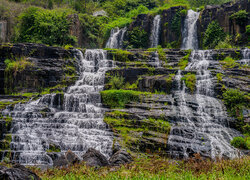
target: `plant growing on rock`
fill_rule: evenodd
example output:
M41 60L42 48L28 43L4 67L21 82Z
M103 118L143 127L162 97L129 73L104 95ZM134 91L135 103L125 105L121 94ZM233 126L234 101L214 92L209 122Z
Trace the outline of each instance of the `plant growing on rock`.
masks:
M250 13L246 12L246 10L241 10L235 13L230 16L230 19L235 20L237 21L235 22L239 25L241 25L241 26L246 24L249 18L249 14Z
M229 56L227 57L222 61L220 61L220 65L221 64L223 68L228 69L229 68L233 68L237 66L239 66L239 65L234 59Z
M196 82L196 78L195 74L187 73L189 74L185 74L183 78L181 79L184 80L185 84L187 87L191 92L192 93L194 93Z
M243 137L234 137L232 141L231 140L231 145L237 148L242 149L249 149L250 145L249 143L247 146L247 141L245 140L248 140L243 138Z
M208 26L205 32L203 40L203 44L204 48L212 49L213 48L217 45L218 45L219 42L224 40L225 38L225 34L223 30L220 26L218 22L216 21L212 21Z
M148 44L148 37L147 32L143 31L145 30L138 27L135 27L132 31L128 31L128 34L129 44L133 46L133 48L146 48Z
M124 78L122 76L118 76L116 75L112 77L111 78L109 82L109 84L110 84L112 89L122 89L124 85Z

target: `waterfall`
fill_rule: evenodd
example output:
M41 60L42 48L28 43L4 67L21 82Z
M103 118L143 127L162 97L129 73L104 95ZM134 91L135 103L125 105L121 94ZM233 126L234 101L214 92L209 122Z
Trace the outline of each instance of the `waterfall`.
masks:
M189 71L191 70L196 71L196 92L193 96L187 92L185 84L182 80L182 73L180 70L174 79L177 85L175 96L175 103L177 103L177 107L175 110L176 116L176 122L172 126L168 141L169 153L170 156L179 158L188 157L195 153L199 152L202 156L214 158L219 157L235 158L239 156L238 150L237 150L230 145L232 138L236 136L240 136L239 132L230 128L228 124L228 116L223 103L214 97L213 86L213 78L208 69L212 59L211 51L196 50L198 51L193 51L190 57L191 61L185 70Z
M242 59L236 62L240 63L242 65L246 65L250 66L250 49L249 48L245 48L241 50L242 58Z
M187 16L184 23L184 28L182 32L183 40L182 45L182 49L198 49L198 45L197 30L197 21L199 17L200 12L196 12L192 10L188 10Z
M112 28L111 33L109 39L106 45L106 48L118 49L122 49L123 47L123 42L125 34L127 30L127 28L125 27L121 29L119 29L118 27L113 29Z
M160 27L161 21L161 17L160 15L156 15L154 18L152 31L151 32L150 40L151 44L150 47L152 48L157 47L159 43Z
M13 111L7 109L3 111L3 115L9 115L13 118L12 141L10 145L14 161L22 164L29 165L39 164L42 165L52 165L52 160L46 152L49 149L50 143L61 149L61 154L71 149L76 155L80 156L88 150L88 148L94 148L98 150L108 158L112 154L113 134L103 120L104 111L101 107L101 99L99 91L103 90L104 86L105 71L113 67L113 61L107 59L106 51L102 50L86 50L84 57L80 50L75 50L75 57L78 59L80 68L80 77L73 86L69 87L64 95L52 94L42 96L41 98L35 101L31 101L25 104L18 104L15 106Z

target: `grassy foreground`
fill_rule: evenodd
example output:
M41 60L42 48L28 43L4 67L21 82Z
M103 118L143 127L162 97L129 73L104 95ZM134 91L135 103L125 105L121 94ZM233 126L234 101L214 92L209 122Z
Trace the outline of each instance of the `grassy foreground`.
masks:
M106 167L98 169L86 167L84 164L77 164L73 166L65 168L57 169L50 169L43 171L34 167L31 167L32 170L43 179L48 180L56 180L58 179L63 180L98 179L158 179L221 179L235 179L244 180L250 179L250 157L248 156L240 159L230 160L219 160L215 162L208 160L204 160L198 155L194 158L190 159L187 161L175 161L158 157L154 157L150 158L144 157L136 159L133 163L123 166L119 168L113 167Z

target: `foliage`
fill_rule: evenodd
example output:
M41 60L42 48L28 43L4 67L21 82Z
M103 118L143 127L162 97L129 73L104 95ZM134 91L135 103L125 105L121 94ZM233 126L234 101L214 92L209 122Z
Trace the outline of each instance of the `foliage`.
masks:
M185 84L187 87L191 92L192 93L194 93L196 82L196 78L195 74L187 73L187 75L186 73L182 79L183 81L184 79Z
M247 142L246 144L246 139L245 139L242 137L234 137L232 141L231 140L231 145L237 148L244 149L248 149Z
M138 27L135 27L133 30L129 31L128 32L128 36L129 44L132 45L133 48L146 48L148 44L148 37L147 32L143 31L145 30Z
M69 35L69 27L70 23L67 19L67 15L71 12L67 10L45 10L40 8L34 7L30 7L24 12L20 15L19 19L20 23L18 24L17 29L19 33L16 39L19 42L29 42L42 43L50 45L64 45L69 44L74 45L76 42L76 37Z
M188 1L192 7L198 7L208 5L212 5L225 3L230 1L232 0L188 0Z
M127 103L134 101L139 101L141 95L146 95L150 93L138 92L140 91L125 90L119 89L121 90L106 90L101 92L102 102L104 104L112 108L121 107L119 108L124 108Z
M187 50L187 54L181 59L180 60L178 64L179 68L182 70L184 70L188 64L188 61L191 54L191 50Z
M223 100L226 107L231 116L235 117L238 121L236 125L237 129L241 130L242 132L244 124L243 119L243 109L246 107L250 108L249 107L249 102L250 100L249 95L246 95L242 92L236 89L227 89L223 94Z
M221 83L223 78L223 74L222 73L218 73L216 74L217 80L218 81L216 82Z
M228 35L227 35L225 39L223 40L225 41L219 41L219 42L215 47L215 49L228 49L235 48L233 44L233 41L232 36Z
M29 62L25 57L20 57L22 58L17 58L16 60L10 59L12 60L8 59L7 59L4 61L6 66L5 71L5 73L10 73L14 75L15 77L17 74L17 72L21 72L27 68L30 67L34 66L33 63Z
M220 61L220 64L224 67L222 68L227 68L225 69L229 68L233 68L237 66L239 66L239 64L232 58L228 56L222 61Z
M124 62L129 61L129 56L133 54L132 53L128 51L119 49L112 49L110 50L113 57L113 60L116 61ZM109 50L108 48L107 50Z
M242 26L246 24L248 21L249 17L248 12L245 11L247 10L241 10L235 13L230 16L230 19L236 20L236 23Z
M181 36L181 14L182 16L181 11L183 14L182 10L179 10L179 12L178 10L171 21L171 25L170 27L173 33L174 32L177 36Z
M109 84L110 84L112 89L119 89L123 88L124 84L124 78L121 76L116 76L116 75L110 78L112 79L110 79Z
M219 22L213 21L208 25L208 26L206 30L204 35L203 44L204 48L208 48L211 49L215 47L219 42L224 40L225 38L225 34L223 30L218 23Z

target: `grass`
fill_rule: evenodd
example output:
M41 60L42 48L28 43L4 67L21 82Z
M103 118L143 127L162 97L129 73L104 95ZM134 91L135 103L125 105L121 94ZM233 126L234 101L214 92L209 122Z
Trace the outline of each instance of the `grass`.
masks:
M102 99L102 103L112 108L124 108L126 104L130 103L128 102L133 102L138 101L140 100L140 96L147 95L151 94L149 93L144 92L129 90L125 90L119 89L121 90L106 90L101 92Z
M189 161L175 161L160 157L156 156L150 157L146 156L142 156L137 158L130 164L125 165L119 168L104 167L99 169L86 167L83 163L59 169L48 169L43 171L38 168L32 167L30 169L40 176L44 180L72 180L85 179L89 180L102 179L106 180L121 179L132 179L136 180L143 179L173 179L177 180L186 179L194 180L203 179L205 180L210 179L229 179L233 179L246 180L250 178L250 169L249 165L250 157L245 157L241 159L229 160L217 160L219 161L202 160L198 154L196 157L188 160Z

